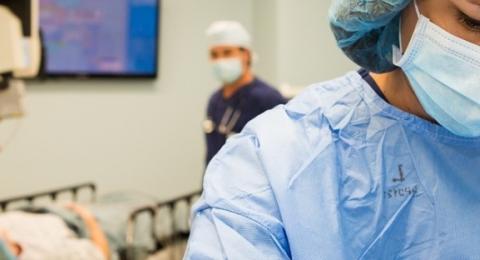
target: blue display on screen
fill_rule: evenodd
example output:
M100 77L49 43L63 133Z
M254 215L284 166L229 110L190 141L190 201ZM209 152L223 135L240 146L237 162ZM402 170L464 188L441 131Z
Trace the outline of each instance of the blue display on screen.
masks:
M40 0L40 23L43 35L46 52L46 59L45 70L48 75L137 76L156 76L157 70L157 64L159 13L158 0Z

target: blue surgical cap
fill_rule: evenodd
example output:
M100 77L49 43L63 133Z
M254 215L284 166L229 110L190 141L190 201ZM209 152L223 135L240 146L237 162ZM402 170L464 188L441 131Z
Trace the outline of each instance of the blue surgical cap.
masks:
M392 54L393 46L399 46L399 32L400 16L402 11L412 0L333 0L329 15L330 23L338 45L350 59L360 66L368 70L379 73L391 71L397 69L392 60Z

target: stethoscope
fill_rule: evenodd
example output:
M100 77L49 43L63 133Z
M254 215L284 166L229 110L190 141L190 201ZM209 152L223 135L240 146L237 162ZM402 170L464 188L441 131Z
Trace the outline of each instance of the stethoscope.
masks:
M242 114L241 108L243 107L245 100L243 97L240 97L240 101L236 104L235 108L232 106L228 106L224 113L223 112L222 118L218 127L215 122L210 117L206 119L203 123L203 129L206 134L210 134L217 130L221 134L226 136L227 138L235 134L236 134L233 130L238 122Z
M239 109L235 109L229 106L224 113L221 120L217 128L217 126L214 121L210 118L207 118L203 123L203 127L205 134L209 134L213 133L216 129L219 133L228 137L236 133L232 131L238 122L242 113Z

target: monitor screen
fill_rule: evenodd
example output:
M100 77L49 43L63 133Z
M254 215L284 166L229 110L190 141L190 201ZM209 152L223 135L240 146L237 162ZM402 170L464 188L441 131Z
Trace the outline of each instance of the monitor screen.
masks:
M45 74L52 76L121 76L144 77L155 77L157 72L158 33L159 19L159 0L40 0L40 26L42 31L45 50Z

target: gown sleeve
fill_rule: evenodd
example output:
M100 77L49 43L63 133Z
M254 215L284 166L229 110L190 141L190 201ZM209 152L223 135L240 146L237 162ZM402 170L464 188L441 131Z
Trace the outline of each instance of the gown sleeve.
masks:
M186 253L185 259L290 259L290 254L288 242L283 226L279 209L273 192L263 168L259 153L259 143L253 134L243 133L238 136L231 138L220 152L212 161L208 167L204 183L204 192L200 200L193 209L192 231Z

